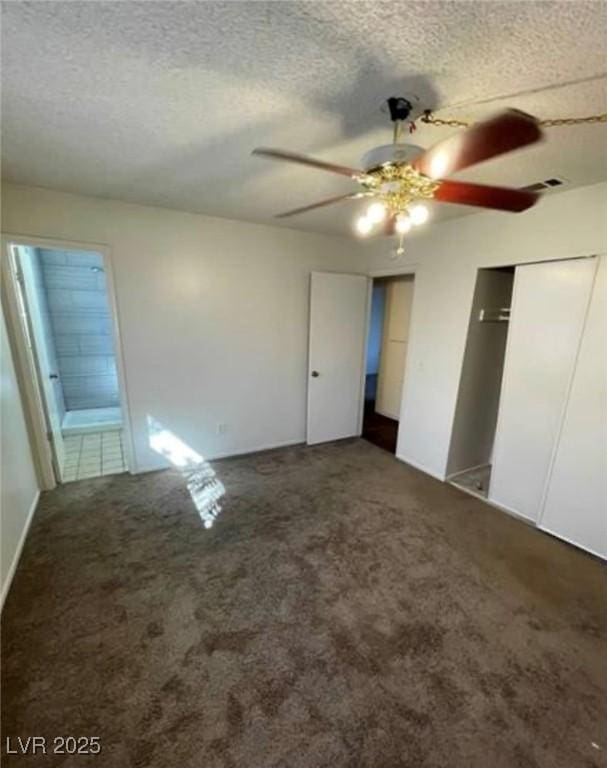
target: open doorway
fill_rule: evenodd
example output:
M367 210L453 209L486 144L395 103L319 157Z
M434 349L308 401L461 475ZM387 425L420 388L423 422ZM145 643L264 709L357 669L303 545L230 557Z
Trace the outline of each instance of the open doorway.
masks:
M117 367L117 355L114 317L108 290L104 258L100 252L33 245L12 241L8 246L8 258L14 295L16 343L20 346L23 378L30 378L30 406L41 411L41 419L50 451L55 482L67 482L128 471L124 437L122 398Z
M365 399L363 417L362 437L393 454L396 450L403 388L404 383L410 318L413 295L414 275L400 275L373 279L365 374Z

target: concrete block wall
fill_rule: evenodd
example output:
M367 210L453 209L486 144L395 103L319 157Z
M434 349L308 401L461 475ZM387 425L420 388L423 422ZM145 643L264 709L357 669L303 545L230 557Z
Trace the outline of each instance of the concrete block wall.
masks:
M102 257L96 253L42 249L38 250L53 329L60 377L67 410L119 406L119 395L112 333L111 314L107 294L106 277L103 268Z

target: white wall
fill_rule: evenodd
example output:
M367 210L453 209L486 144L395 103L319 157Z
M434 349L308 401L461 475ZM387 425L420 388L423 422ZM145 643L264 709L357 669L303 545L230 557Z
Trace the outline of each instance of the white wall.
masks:
M406 251L406 264L415 266L415 287L406 381L404 389L397 456L441 478L445 478L448 453L477 268L588 255L607 252L607 183L592 186L549 195L534 208L521 214L511 214L488 212L434 224L430 221L424 230L409 240ZM372 272L395 267L388 255L394 244L385 238L367 245L367 265Z
M39 490L33 463L10 349L5 326L4 313L0 311L1 356L0 361L0 407L0 488L0 577L1 581L0 602L1 607L8 591L29 523L39 495Z
M135 452L135 471L165 466L165 462L148 446L147 417L151 416L204 456L212 457L304 440L309 290L310 270L359 272L363 264L361 250L355 241L61 193L9 184L3 187L3 232L108 245L111 249ZM226 433L217 434L219 423L227 425Z

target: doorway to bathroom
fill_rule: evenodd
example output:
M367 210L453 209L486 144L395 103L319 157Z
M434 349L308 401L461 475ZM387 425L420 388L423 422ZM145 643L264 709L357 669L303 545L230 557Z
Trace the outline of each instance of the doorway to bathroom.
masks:
M55 481L66 482L121 473L129 470L125 447L122 397L117 361L117 338L112 304L109 293L104 256L101 252L13 243L8 248L17 317L17 335L25 365L25 376L33 379L31 393L43 416L43 426L50 450Z

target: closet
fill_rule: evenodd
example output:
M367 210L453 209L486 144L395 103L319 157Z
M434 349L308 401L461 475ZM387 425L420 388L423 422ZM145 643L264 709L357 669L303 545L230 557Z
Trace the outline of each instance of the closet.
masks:
M461 488L486 498L488 488L503 369L514 275L514 267L494 269L482 269L478 271L468 331L448 460L447 472Z
M508 295L508 270L479 270L461 378L447 469L452 483L488 499L492 503L597 554L607 557L607 358L606 353L607 297L607 267L604 258L585 258L520 265L510 271L511 300Z

